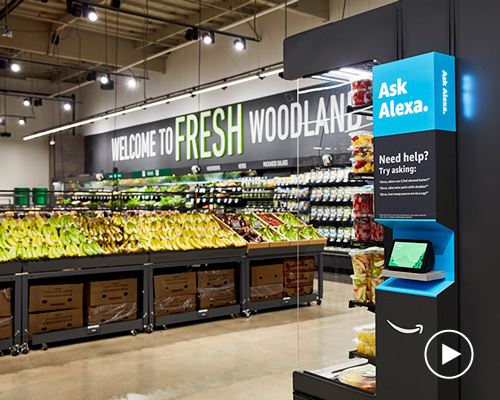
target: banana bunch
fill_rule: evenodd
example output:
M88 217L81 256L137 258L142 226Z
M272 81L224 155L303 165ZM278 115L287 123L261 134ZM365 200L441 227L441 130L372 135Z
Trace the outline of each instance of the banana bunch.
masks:
M116 215L112 217L111 221L110 221L112 225L116 227L120 227L120 228L124 226L126 222L123 216L121 215Z
M96 241L90 240L86 240L80 243L79 248L79 256L89 256L102 255L106 254L104 250L102 248Z

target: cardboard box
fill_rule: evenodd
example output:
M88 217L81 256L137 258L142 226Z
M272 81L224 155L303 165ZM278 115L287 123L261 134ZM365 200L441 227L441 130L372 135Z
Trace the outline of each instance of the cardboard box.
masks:
M93 306L124 303L137 302L138 282L136 278L129 279L123 279L89 282L87 285L87 305Z
M0 289L0 317L4 317L11 316L12 314L11 300L11 296L12 292L10 288Z
M78 328L83 326L83 308L75 309L29 314L29 330L30 336L34 334L43 333L60 330Z
M227 306L236 304L236 294L234 288L224 289L216 289L212 288L208 289L202 289L198 288L199 309L201 310L214 308Z
M83 283L79 284L46 285L29 286L29 312L38 312L71 309L83 309Z
M283 298L283 283L279 283L275 284L265 285L250 287L250 301L253 302L263 301Z
M256 286L283 283L283 264L272 264L274 265L257 266L251 267L251 286Z
M284 272L290 271L294 271L294 272L298 271L303 272L307 271L314 270L314 257L304 257L299 259L298 267L297 264L297 260L296 258L290 259L285 259L284 262Z
M313 284L314 280L314 271L307 271L303 272L284 272L284 286L288 288L299 286L309 285Z
M12 318L11 316L8 316L0 318L0 339L5 339L9 338L13 336L13 329Z
M197 276L198 289L213 288L230 288L234 287L234 269L219 269L221 270L198 271Z
M295 287L291 288L285 288L284 291L284 297L296 297L298 292L300 296L307 295L312 293L313 289L313 285L311 284L309 285L299 286L299 288Z
M189 294L187 295L179 295L154 299L154 303L155 317L157 317L174 314L186 312L191 312L196 310L196 294Z
M95 306L87 306L86 319L87 325L98 325L108 323L132 320L137 319L137 302L129 302L127 303L110 304Z
M196 277L196 272L187 272L185 273L161 275L154 277L154 294L155 298L162 298L180 295L196 294L197 290Z

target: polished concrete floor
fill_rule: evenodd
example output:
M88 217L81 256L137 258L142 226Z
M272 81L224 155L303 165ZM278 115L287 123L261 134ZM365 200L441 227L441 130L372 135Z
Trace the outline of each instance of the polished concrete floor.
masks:
M170 328L149 334L140 334L135 337L128 335L49 348L49 351L35 351L16 357L6 356L0 359L0 400L7 400L81 400L205 400L209 399L254 400L292 400L292 372L297 368L313 370L347 361L347 351L353 348L353 326L374 322L374 316L363 309L348 309L347 304L352 295L352 286L346 283L325 281L325 297L321 306L315 305L260 313L247 318L225 319Z

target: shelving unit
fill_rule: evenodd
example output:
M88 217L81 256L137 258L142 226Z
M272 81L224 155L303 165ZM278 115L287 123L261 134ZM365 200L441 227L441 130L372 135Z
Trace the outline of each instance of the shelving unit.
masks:
M15 275L0 275L0 284L3 288L8 287L12 290L11 301L13 303L12 310L13 313L12 318L12 337L3 339L0 339L0 355L3 355L3 352L9 351L11 355L15 356L19 354L21 347L21 335L22 331L21 322L21 309L22 305L21 288L21 277L20 273Z
M365 359L371 364L375 366L376 366L376 357L374 357L366 355L360 353L355 350L353 350L349 352L349 359L360 358Z

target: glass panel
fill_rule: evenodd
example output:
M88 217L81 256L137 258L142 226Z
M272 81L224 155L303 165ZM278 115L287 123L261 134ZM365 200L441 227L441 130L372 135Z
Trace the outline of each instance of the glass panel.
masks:
M381 272L384 266L383 228L373 220L373 171L374 151L372 141L373 134L371 69L376 63L366 62L297 81L297 101L292 107L296 124L291 127L297 130L297 179L293 181L297 208L289 207L289 212L295 212L308 228L295 228L301 239L297 247L296 268L297 280L285 281L285 286L292 282L295 286L294 291L302 294L297 308L298 328L298 365L300 369L337 379L341 371L360 364L371 373L371 363L375 364L375 288L382 281ZM313 296L309 298L307 258L322 253L315 261ZM374 379L365 377L359 385L368 390L374 390ZM320 306L306 307L314 300L319 300ZM348 374L346 379L352 383L353 375ZM336 365L350 363L337 369ZM320 262L325 270L321 273Z

